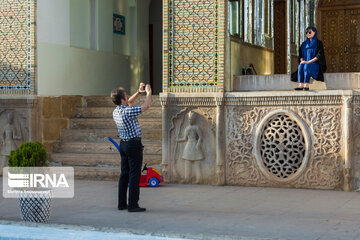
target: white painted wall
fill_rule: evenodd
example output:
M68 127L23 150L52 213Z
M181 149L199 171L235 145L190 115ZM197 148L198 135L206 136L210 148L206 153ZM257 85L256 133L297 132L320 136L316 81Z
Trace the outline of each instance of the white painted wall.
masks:
M113 0L97 0L97 14L98 22L97 26L98 40L98 49L100 50L113 52Z
M114 0L114 13L120 15L125 16L125 35L117 34L113 34L113 38L114 50L117 53L132 56L136 56L136 46L137 36L136 32L137 26L136 27L137 21L137 6L136 1L124 0ZM139 7L141 7L141 3L140 5Z
M37 24L38 28L38 89L38 95L44 96L59 95L108 95L112 88L123 86L132 92L136 90L139 82L148 80L149 72L148 31L148 11L150 0L96 0L97 9L96 13L98 21L96 25L98 35L95 49L90 51L91 34L90 0L38 0ZM127 18L127 40L117 38L112 31L112 14L118 11L113 8L121 3L126 3L133 11L133 18Z
M90 31L91 31L90 27L91 23L90 18L90 0L70 0L70 42L71 46L75 47L86 48L90 48Z
M38 88L38 95L46 96L51 95L108 95L112 89L121 85L127 89L130 89L130 80L132 74L129 67L130 63L130 57L103 51L93 51L85 49L68 47L68 46L43 43L38 46L38 63L39 67L38 76L39 81Z
M47 43L60 44L70 46L70 0L37 0L37 39L38 43Z

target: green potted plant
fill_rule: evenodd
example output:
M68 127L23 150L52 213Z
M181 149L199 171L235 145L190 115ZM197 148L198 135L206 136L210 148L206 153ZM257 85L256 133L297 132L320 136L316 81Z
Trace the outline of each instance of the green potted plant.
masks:
M251 66L245 66L243 67L242 68L242 74L245 75L252 75L252 70Z
M27 189L20 189L18 196L18 201L21 217L23 221L28 221L33 222L44 223L48 222L50 216L51 202L51 189L41 189L41 191L36 191L40 189L31 189L31 191L24 191ZM26 142L21 144L17 150L11 151L9 158L9 172L16 171L18 172L24 170L17 167L44 167L48 165L46 160L47 158L47 153L45 147L39 142Z

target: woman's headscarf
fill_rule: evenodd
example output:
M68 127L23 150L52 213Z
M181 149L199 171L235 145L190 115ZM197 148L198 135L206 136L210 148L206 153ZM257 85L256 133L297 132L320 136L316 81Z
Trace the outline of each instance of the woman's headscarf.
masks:
M302 54L305 60L307 53L310 53L310 58L311 58L315 57L317 50L317 40L318 42L317 33L317 29L313 26L309 28L307 28L307 30L311 30L310 29L315 32L314 38L313 36L311 43L309 38L307 38L303 45L302 50ZM308 60L310 60L309 58Z

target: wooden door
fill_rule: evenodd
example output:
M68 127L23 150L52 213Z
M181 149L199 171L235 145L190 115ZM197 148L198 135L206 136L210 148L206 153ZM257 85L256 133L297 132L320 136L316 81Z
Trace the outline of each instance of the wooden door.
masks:
M275 74L286 74L286 62L287 58L286 49L286 14L285 16L286 8L286 4L285 0L283 1L275 1L274 4L274 64L275 64L274 68Z
M345 32L344 25L344 10L329 10L321 12L321 39L324 45L325 53L327 64L327 72L344 72L343 66L344 64L344 54L343 47L344 43L343 38Z
M351 9L328 9L321 12L321 39L324 45L325 53L327 64L327 72L356 72L360 71L360 8L353 8Z
M346 72L360 72L360 7L355 9L349 9L345 11L345 21L344 19L345 28L344 49L345 63L344 67Z

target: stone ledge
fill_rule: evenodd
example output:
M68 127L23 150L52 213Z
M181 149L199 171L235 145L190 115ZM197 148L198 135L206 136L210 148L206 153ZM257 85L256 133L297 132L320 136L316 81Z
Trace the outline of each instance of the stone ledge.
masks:
M38 102L38 98L35 96L29 96L25 97L21 96L22 97L17 97L9 95L0 95L0 98L1 106L3 106L8 109L13 108L33 108Z
M310 91L292 91L265 91L233 92L213 94L204 93L188 94L176 94L162 93L160 96L163 106L172 107L182 107L186 106L193 107L215 107L223 104L228 105L261 106L268 106L277 105L282 106L287 105L291 106L302 105L340 105L344 104L346 98L352 98L352 104L360 104L360 90L332 90Z
M290 81L290 75L284 74L276 74L274 75L239 75L233 77L233 91L272 91L291 90L295 88L298 83ZM316 81L311 79L311 83L310 88L312 90L339 90L337 89L348 90L356 89L360 88L360 73L324 73L325 82Z

